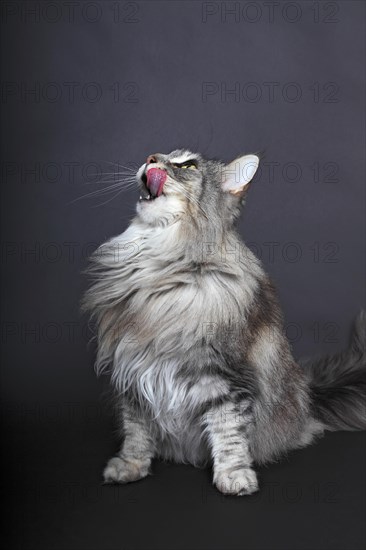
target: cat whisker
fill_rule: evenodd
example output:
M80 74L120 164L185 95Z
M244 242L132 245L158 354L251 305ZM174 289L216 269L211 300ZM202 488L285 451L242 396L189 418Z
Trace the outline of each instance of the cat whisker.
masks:
M95 205L94 208L102 206L110 202L115 199L121 194L124 189L122 189L119 191L112 197L106 201L105 202L98 204L100 205Z
M114 184L104 188L95 190L91 192L76 198L76 199L72 200L69 204L72 204L82 199L94 197L110 193L116 190L117 189L119 189L118 195L121 192L126 190L132 187L132 185L136 182L130 182L126 184L123 183L125 182L120 181L115 183Z
M111 164L109 165L125 168L127 170L135 173L137 171L138 167L134 168L131 168L123 165L119 163L108 161L101 161L104 162L107 164Z
M95 173L92 173L88 174L89 179L90 178L94 177L111 176L111 177L124 176L130 178L136 178L135 175L130 174L121 172L99 172Z

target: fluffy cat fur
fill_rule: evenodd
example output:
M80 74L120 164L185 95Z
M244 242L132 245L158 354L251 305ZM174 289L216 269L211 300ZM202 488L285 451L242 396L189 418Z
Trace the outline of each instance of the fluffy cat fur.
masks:
M147 476L153 457L197 465L212 464L214 483L222 493L240 495L253 493L259 487L253 465L275 460L286 452L309 444L325 430L365 430L366 316L363 311L357 319L351 346L346 352L300 366L294 359L283 329L283 319L274 288L260 262L243 243L234 226L248 187L260 160L254 155L244 156L227 165L184 150L169 153L150 156L137 172L136 180L142 194L137 206L137 214L126 231L101 246L93 255L90 270L94 282L85 297L84 306L96 319L98 326L97 371L109 369L111 382L117 396L122 443L120 451L108 463L104 471L104 481L126 483Z

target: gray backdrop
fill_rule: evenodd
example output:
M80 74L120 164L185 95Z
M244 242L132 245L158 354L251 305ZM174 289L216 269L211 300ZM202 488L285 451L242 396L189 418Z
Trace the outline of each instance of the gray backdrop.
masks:
M21 508L22 536L13 521L9 530L19 538L19 548L107 548L97 529L88 525L93 512L97 518L102 497L96 503L84 496L75 497L80 509L66 535L49 511L49 502L42 491L54 476L52 464L64 472L52 494L57 506L64 511L66 482L98 484L101 465L112 450L111 420L100 403L101 384L93 376L94 347L86 348L92 329L79 314L79 301L87 283L81 272L86 267L88 254L107 238L125 230L134 212L137 195L133 187L119 194L83 197L114 182L115 162L132 169L143 163L148 154L186 147L228 161L245 152L261 152L261 171L251 189L239 229L243 237L260 256L278 288L295 354L328 353L346 346L352 321L365 302L364 51L365 5L362 1L313 2L262 2L138 1L138 2L2 2L2 387L9 446L8 457L16 475L34 495L34 487L42 488L35 513L32 497L19 485L12 486L12 493L26 502ZM357 507L342 499L338 516L330 516L335 539L330 543L325 530L320 538L287 541L283 531L275 526L271 543L263 539L265 532L253 535L247 548L345 548L344 532L350 548L360 548L364 536L356 520L364 502L357 477ZM110 548L240 548L241 534L229 521L219 532L213 527L203 531L213 539L170 539L160 525L146 543L138 525L128 532L132 542L123 544L123 534L103 525L111 533ZM135 518L145 498L155 498L153 487L126 507ZM201 475L196 486L210 491L207 474L182 470L185 476ZM319 476L320 482L338 483L337 470L327 478L328 458ZM198 513L213 514L204 497L197 497ZM334 434L332 456L344 448L343 440ZM220 503L218 517L229 508L210 492L208 502ZM361 437L344 464L365 448ZM353 509L347 525L341 524L343 506ZM176 503L167 485L166 514ZM42 536L34 534L35 526L48 525ZM16 460L26 447L32 459ZM324 514L338 514L336 506L326 508Z

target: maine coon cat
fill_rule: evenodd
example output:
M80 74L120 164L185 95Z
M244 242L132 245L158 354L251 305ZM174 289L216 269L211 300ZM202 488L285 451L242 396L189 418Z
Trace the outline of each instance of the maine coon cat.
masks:
M260 262L243 243L234 227L248 187L258 167L259 159L254 155L242 156L228 165L185 150L176 150L169 154L153 154L138 170L136 180L141 193L136 216L126 231L101 246L93 256L90 271L95 281L85 296L85 307L92 313L98 324L97 370L109 369L111 382L117 396L122 444L116 456L110 459L104 471L104 481L123 483L134 481L148 475L153 457L197 465L212 464L214 483L222 493L240 495L253 493L259 487L253 465L275 460L289 450L308 445L325 430L365 430L366 316L363 311L357 319L350 349L342 353L300 366L294 359L283 329L283 322L275 291Z

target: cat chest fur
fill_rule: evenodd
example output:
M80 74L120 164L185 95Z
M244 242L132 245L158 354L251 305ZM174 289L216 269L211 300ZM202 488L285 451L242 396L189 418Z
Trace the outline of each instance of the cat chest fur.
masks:
M118 339L113 342L113 359L112 382L119 392L132 394L157 430L163 434L168 434L186 439L185 434L193 416L205 403L230 391L227 382L218 375L213 376L208 374L216 359L211 346L233 346L245 321L246 311L250 308L256 289L256 279L238 265L234 264L229 272L226 264L221 270L220 262L212 263L211 268L199 269L199 257L195 261L175 249L174 231L169 230L166 239L163 232L153 231L147 234L131 227L118 244L123 252L125 241L129 237L128 255L120 255L117 262L112 263L108 278L103 281L110 293L124 300L112 307L112 317L118 326Z

